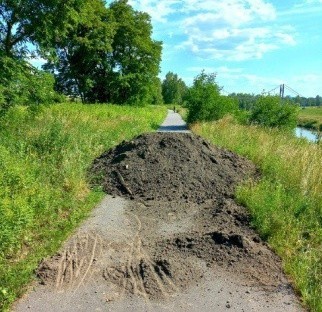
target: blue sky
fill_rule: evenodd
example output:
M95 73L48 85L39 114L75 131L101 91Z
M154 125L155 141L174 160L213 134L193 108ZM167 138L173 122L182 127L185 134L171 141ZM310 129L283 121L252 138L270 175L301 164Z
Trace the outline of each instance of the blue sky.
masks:
M163 79L168 70L177 73L189 86L192 82L194 77L204 69L209 73L213 72L217 73L217 82L227 92L261 93L263 90L268 91L283 83L289 86L304 96L311 96L322 95L322 0L190 0L130 0L129 3L137 10L145 11L150 14L154 30L153 38L163 41L163 53L160 78Z

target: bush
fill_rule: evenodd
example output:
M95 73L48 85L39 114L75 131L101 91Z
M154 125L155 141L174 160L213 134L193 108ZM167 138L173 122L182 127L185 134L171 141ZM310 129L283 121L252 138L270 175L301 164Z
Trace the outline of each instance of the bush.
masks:
M197 121L206 121L217 120L221 118L226 114L233 113L238 110L238 103L231 98L225 97L220 95L220 88L215 81L216 77L215 73L210 74L206 74L203 70L194 80L193 86L189 90L187 98L187 106L189 110L187 119L190 124Z
M44 104L62 101L62 97L54 91L54 77L50 74L46 72L38 70L26 62L25 61L6 57L0 57L0 115L4 115L10 107L17 105L25 105L29 106L34 105Z
M256 102L251 112L250 117L250 123L255 124L259 124L264 126L271 127L287 128L292 129L296 127L299 108L298 106L290 102L285 100L281 100L278 96L261 96Z

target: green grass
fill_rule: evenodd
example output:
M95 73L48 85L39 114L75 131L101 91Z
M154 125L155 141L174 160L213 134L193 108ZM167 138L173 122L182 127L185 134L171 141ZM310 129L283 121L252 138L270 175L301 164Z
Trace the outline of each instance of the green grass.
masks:
M234 122L232 118L226 118L218 122L197 124L191 127L193 131L218 145L229 149L250 159L261 169L262 177L259 182L248 182L238 188L236 196L238 201L248 207L252 215L252 222L262 236L282 258L285 271L291 278L304 303L313 311L322 311L322 174L322 146L306 142L306 140L296 139L290 134L253 126L242 126Z
M122 106L102 105L62 104L44 108L38 112L28 112L25 107L16 107L10 110L5 118L0 120L0 279L0 310L6 310L17 297L21 295L32 278L34 269L42 258L56 251L63 241L98 202L104 194L98 190L90 190L87 179L87 171L93 160L105 150L124 140L129 139L141 133L155 130L166 116L166 107L154 107L138 108Z
M300 110L298 120L298 125L302 127L315 130L322 131L322 107L307 107L305 108Z

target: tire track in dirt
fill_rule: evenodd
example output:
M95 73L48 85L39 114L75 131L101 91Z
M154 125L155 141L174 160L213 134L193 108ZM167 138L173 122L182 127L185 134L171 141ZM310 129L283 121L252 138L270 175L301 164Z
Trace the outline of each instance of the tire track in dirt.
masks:
M126 292L136 295L142 296L147 302L150 300L151 294L151 287L153 287L153 292L158 294L162 298L166 299L173 293L178 290L177 286L173 283L164 270L162 263L160 264L151 259L146 250L142 246L142 239L140 233L142 228L142 224L138 216L132 213L128 212L127 215L132 217L136 224L136 229L130 248L127 259L125 260L126 264L118 267L109 267L104 270L103 275L107 281L111 281L116 285L121 288L121 295L124 296ZM148 276L149 280L148 279L149 287L147 284L146 275Z

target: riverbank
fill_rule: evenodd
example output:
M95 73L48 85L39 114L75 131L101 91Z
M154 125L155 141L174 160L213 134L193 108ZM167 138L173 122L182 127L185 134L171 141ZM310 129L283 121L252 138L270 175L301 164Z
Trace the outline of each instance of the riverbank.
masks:
M308 129L316 131L322 131L322 107L305 107L307 108L302 108L299 113L298 120L298 126L302 128Z
M218 122L200 123L192 126L192 131L208 139L213 143L233 151L250 159L260 168L262 176L259 182L246 184L238 189L237 194L238 201L247 207L252 215L252 223L262 236L282 258L285 271L291 278L296 288L301 295L305 304L313 311L322 311L322 264L321 244L322 240L322 220L321 216L322 208L321 196L322 192L322 183L321 168L322 151L321 146L297 139L291 134L281 133L276 130L269 130L254 126L243 126L236 123L229 117Z

